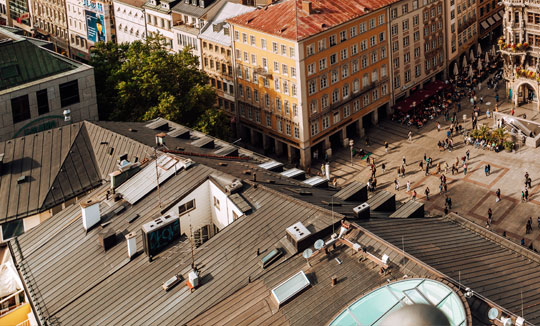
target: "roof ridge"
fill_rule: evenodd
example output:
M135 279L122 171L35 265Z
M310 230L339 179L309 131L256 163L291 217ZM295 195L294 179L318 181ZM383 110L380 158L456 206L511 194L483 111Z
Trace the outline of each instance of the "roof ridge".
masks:
M71 124L65 127L63 127L56 129L60 132L65 132L66 130L65 128L69 131L70 141L69 149L65 151L65 153L61 158L59 168L55 171L51 171L55 175L50 179L54 180L50 184L47 194L43 199L43 202L39 203L40 211L42 211L48 207L44 207L51 197L53 197L53 201L56 205L53 192L55 189L55 185L58 185L58 181L61 176L61 172L65 170L66 160L70 157L73 152L73 147L81 132L83 124L82 122L78 122L80 123ZM73 125L78 127L75 135L72 135Z

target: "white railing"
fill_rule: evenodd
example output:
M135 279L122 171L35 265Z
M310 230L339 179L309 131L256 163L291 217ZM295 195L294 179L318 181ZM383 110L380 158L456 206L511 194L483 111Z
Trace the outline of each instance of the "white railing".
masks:
M26 320L16 325L17 326L32 326L32 325L29 319Z

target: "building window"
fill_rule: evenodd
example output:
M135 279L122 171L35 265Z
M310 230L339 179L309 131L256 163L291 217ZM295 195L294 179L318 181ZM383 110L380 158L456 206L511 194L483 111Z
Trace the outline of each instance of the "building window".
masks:
M178 207L179 211L179 215L182 215L196 208L195 199L192 200L187 202L183 204Z
M49 107L47 89L43 89L36 92L37 103L38 109L38 114L41 115L49 112Z
M333 124L335 124L339 123L340 119L340 113L341 112L337 111L333 113Z
M13 122L14 124L25 120L30 119L30 111L28 95L24 95L19 97L11 99L12 112Z
M313 136L319 133L318 122L315 122L311 124L311 135Z
M329 128L330 124L329 125L330 120L328 115L327 115L322 118L322 129L324 130L328 128Z
M80 99L79 97L78 80L74 80L63 84L60 84L59 86L61 102L61 107L63 107L78 103L79 103Z
M220 202L218 198L214 196L213 198L214 202L214 207L218 209L216 210L220 210Z

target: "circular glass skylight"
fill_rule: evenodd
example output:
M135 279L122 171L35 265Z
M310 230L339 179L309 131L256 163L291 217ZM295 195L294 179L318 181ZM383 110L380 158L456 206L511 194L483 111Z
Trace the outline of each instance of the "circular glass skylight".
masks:
M348 307L329 324L332 326L358 326L379 325L388 314L404 306L416 303L433 305L441 310L449 319L450 325L455 326L466 326L466 315L465 308L459 296L448 286L440 282L429 279L407 279L400 281L388 284L373 291L354 302Z

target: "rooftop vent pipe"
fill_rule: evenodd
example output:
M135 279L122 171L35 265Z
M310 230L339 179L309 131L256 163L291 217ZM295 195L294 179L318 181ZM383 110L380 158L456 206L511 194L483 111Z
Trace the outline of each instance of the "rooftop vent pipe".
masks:
M131 232L126 235L128 254L129 258L132 259L134 255L135 255L137 251L136 236L136 232Z
M100 212L99 202L91 199L80 204L82 212L82 220L84 229L87 231L92 227L99 223L100 223L101 219Z

